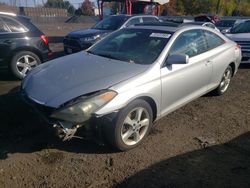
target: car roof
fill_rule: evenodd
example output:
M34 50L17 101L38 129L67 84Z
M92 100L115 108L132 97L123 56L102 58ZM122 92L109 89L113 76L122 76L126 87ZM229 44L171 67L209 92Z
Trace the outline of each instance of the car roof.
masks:
M173 22L148 22L144 23L139 23L134 25L138 25L151 26L162 26L167 27L165 26L172 27L178 27L180 24Z
M17 14L9 12L1 12L0 10L0 15L9 16L11 16L16 17L17 15Z
M110 15L106 17L125 17L129 18L134 17L158 17L154 15L137 14L131 15L124 14L120 14L118 15Z
M0 10L0 15L3 16L7 16L12 17L23 20L30 20L30 18L26 16L22 15L18 15L14 13L5 12L1 12Z
M143 29L156 30L165 31L169 33L174 33L180 28L176 27L164 26L159 26L153 25L155 26L149 25L135 25L128 28L139 29Z
M214 23L208 22L186 22L180 25L202 25L206 23L212 24Z
M183 31L191 30L193 29L208 30L212 32L215 30L207 27L206 27L195 25L186 25L182 27L177 27L163 26L141 25L134 25L128 28L143 29L156 30L168 32L168 33L173 34L180 31L180 32Z

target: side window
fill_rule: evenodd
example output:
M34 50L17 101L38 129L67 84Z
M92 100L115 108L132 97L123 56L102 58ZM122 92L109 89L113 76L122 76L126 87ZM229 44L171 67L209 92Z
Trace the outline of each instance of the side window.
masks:
M12 19L3 17L2 19L12 32L24 32L26 31L25 27L18 22Z
M141 22L141 18L137 17L138 18L132 18L131 21L130 19L126 25L127 27L131 25L138 24L142 23Z
M8 28L6 26L2 21L0 17L0 33L5 33L10 32Z
M142 17L143 21L143 23L153 23L158 22L160 21L156 18L152 17Z
M200 54L206 51L207 51L207 47L205 39L202 31L200 30L190 30L192 31L187 31L181 34L180 35L175 41L170 50L169 54L171 55L176 54L183 55L187 55L190 57L192 57Z
M208 48L211 49L215 48L225 43L225 41L217 35L211 32L207 31L205 31L205 37L207 41L208 45Z

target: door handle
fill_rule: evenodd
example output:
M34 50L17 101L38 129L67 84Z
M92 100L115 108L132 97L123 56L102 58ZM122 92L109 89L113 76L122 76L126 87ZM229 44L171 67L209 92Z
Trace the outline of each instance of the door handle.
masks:
M10 44L14 41L10 40L6 40L2 43L9 44Z

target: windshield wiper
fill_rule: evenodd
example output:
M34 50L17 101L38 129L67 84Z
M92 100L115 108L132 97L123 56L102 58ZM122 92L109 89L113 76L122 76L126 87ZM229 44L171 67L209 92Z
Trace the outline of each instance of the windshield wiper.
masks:
M115 57L114 55L110 54L94 54L96 55L108 58L110 59L121 60L119 57Z
M119 60L120 61L124 61L130 63L136 63L134 61L125 57L118 57L111 54L95 54L97 55L111 59Z
M125 61L129 63L136 63L132 60L124 57L118 57L111 54L104 54L100 53L100 54L92 52L90 49L89 51L85 51L88 53L99 56L107 58L121 61Z

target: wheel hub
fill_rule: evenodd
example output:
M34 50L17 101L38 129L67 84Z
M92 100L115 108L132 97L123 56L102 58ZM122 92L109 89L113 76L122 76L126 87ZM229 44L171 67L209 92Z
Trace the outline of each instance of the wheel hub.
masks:
M25 76L30 70L38 65L38 64L35 58L29 55L23 55L25 56L21 56L17 61L17 65L16 63L17 69L20 74Z
M149 126L149 115L147 111L143 108L137 108L133 110L127 115L127 116L124 122L121 132L121 136L124 143L128 145L134 145L138 143L145 135Z

